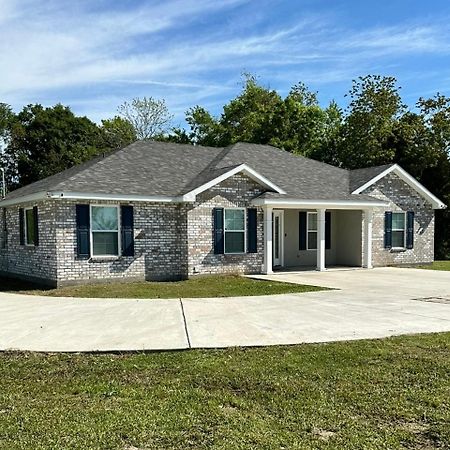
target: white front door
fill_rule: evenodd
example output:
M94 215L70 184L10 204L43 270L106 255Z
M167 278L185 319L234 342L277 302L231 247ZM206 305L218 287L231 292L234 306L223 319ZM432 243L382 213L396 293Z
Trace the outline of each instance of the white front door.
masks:
M273 266L283 266L283 240L284 232L283 215L283 211L274 211L273 214Z

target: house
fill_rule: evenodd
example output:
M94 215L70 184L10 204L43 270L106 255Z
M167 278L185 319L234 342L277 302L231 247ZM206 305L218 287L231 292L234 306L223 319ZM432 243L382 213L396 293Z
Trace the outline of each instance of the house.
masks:
M397 164L349 171L289 153L271 146L240 143L224 148L213 148L148 141L141 141L9 193L0 203L0 273L55 285L60 285L105 280L163 280L184 278L197 274L241 272L250 273L269 273L278 268L308 266L322 270L331 265L366 267L433 262L434 253L434 209L446 208L444 204Z

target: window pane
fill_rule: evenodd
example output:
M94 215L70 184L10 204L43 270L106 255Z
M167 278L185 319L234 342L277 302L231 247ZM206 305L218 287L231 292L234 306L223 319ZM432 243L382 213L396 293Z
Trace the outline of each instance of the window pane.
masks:
M118 230L118 222L117 207L96 207L92 207L92 217L91 222L92 230L98 230L96 231L105 230Z
M35 243L34 228L34 216L33 211L34 210L30 209L26 211L26 232L27 230L26 243L30 245L31 245Z
M403 230L405 225L405 214L401 213L393 213L392 216L392 227L393 231L395 229Z
M316 249L317 247L317 232L308 232L308 249Z
M244 219L245 217L244 210L238 209L225 209L225 230L244 230Z
M117 256L118 254L118 232L97 232L93 234L93 255L96 256L112 255Z
M244 232L225 232L225 253L243 253L245 249L244 246Z
M317 214L315 213L311 213L313 214L308 214L308 230L317 230Z
M405 243L404 242L404 231L392 231L392 246L395 247L404 247Z

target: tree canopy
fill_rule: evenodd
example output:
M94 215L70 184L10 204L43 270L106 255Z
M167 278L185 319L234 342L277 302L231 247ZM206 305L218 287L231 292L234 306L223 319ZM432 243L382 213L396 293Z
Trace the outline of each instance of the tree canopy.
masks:
M98 154L125 146L137 139L153 139L207 146L225 146L241 141L273 145L293 153L309 157L344 168L352 169L397 162L446 203L450 205L450 98L438 93L430 98L419 98L414 108L409 108L403 103L396 79L388 76L368 75L354 80L348 93L348 106L343 110L333 101L323 107L318 100L318 95L301 82L293 85L285 97L274 89L261 85L253 75L245 75L240 93L223 106L221 113L217 117L200 105L192 106L186 113L186 128L169 129L172 118L164 101L150 97L136 98L121 105L115 117L102 120L100 127L85 117L78 117L67 107L59 104L48 108L38 105L28 105L16 115L8 104L0 103L0 164L5 167L10 188L18 187L52 174L89 159ZM436 256L450 258L450 212L446 210L436 212Z

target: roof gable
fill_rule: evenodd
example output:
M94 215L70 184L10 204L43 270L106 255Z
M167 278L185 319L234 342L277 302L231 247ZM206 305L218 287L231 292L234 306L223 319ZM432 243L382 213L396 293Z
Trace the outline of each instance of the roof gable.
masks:
M397 164L386 166L380 166L375 169L382 169L381 171L377 171L378 173L359 187L353 190L352 194L360 194L381 179L391 173L395 174L412 188L432 205L434 209L445 209L446 205L435 196L411 175Z

